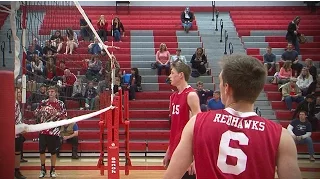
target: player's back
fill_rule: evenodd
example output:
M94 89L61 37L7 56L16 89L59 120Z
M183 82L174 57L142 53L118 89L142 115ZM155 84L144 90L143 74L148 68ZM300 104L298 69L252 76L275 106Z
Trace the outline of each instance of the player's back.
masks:
M241 113L229 108L222 110L212 111L198 114L195 123L194 128L193 147L197 176L197 178L204 179L209 179L216 178L220 179L227 178L229 179L234 178L274 178L275 174L276 159L282 128L280 125L258 116L253 112Z

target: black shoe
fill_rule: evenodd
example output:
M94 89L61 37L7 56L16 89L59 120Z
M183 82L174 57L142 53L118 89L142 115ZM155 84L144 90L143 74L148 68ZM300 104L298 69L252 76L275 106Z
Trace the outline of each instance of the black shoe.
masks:
M79 156L77 155L72 155L72 159L79 159Z
M15 171L15 175L14 175L16 179L26 179L26 177L22 175L20 171L18 170L19 171Z
M20 161L22 163L28 162L28 160L22 158Z

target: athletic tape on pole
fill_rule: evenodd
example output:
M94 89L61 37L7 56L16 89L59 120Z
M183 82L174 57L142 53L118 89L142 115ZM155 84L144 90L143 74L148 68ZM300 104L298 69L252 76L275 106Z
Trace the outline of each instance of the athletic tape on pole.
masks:
M36 132L40 131L57 127L69 124L74 123L87 119L91 118L107 111L116 107L114 106L110 106L108 107L95 112L83 115L69 119L62 120L53 122L50 122L33 125L24 124L20 124L15 126L15 134L19 134L25 131L26 132Z

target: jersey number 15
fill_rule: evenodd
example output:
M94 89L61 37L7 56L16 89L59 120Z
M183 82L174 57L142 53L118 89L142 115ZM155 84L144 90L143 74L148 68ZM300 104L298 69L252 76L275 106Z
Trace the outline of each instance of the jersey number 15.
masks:
M178 115L179 113L179 109L180 105L173 105L172 109L172 113L174 116L174 114Z

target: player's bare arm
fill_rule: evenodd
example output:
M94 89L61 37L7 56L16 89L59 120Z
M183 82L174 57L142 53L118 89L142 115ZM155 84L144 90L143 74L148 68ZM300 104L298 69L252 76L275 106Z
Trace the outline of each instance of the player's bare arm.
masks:
M286 129L282 128L282 130L279 147L278 149L277 164L277 169L278 177L282 179L302 179L301 174L297 160L297 153L296 146L293 140L293 139Z
M192 114L190 115L193 116L199 113L200 111L201 113L200 104L199 98L196 92L191 92L188 94L187 101L187 102L190 108Z
M188 122L183 131L181 139L178 146L177 147L174 152L170 162L169 166L164 175L165 180L166 179L179 179L184 175L186 171L190 166L190 165L193 161L193 136L194 126L196 118L196 116L193 116Z

